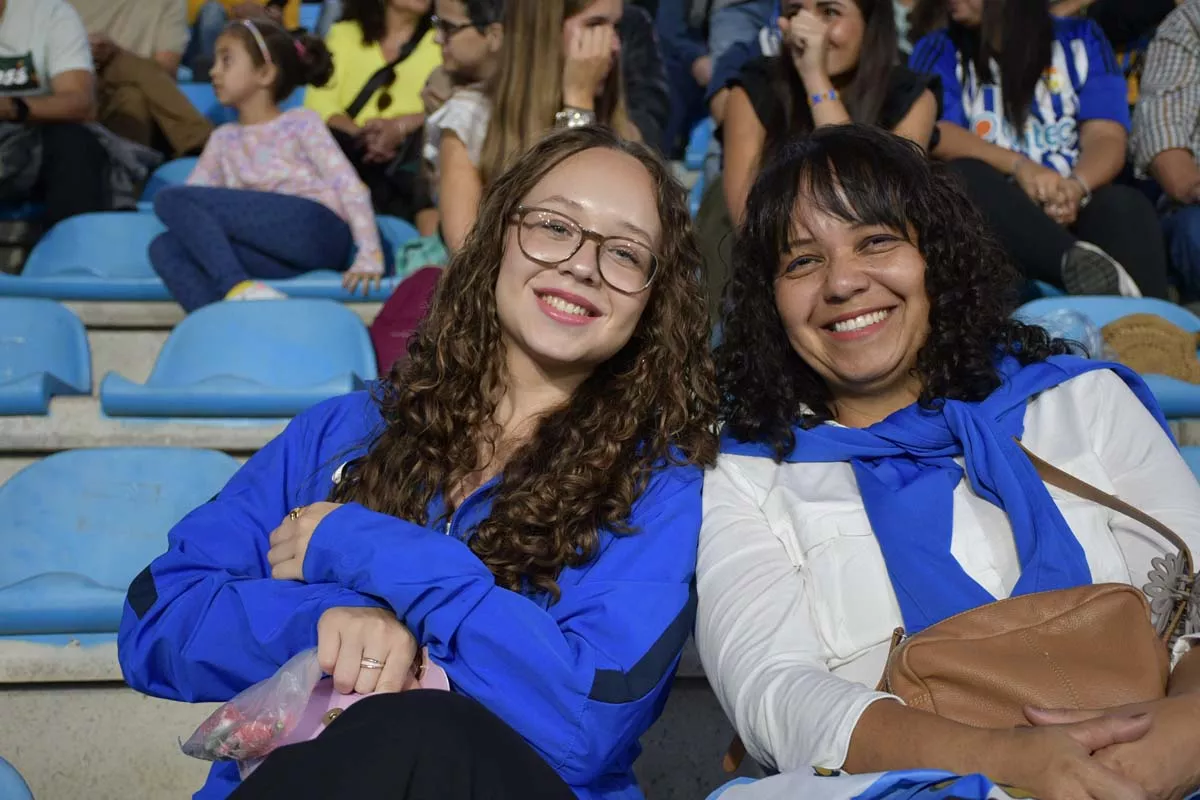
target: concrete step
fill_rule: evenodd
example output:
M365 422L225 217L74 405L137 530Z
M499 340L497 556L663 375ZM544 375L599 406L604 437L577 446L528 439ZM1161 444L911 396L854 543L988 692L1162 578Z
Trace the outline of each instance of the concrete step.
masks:
M89 329L136 329L171 330L185 315L181 307L173 302L150 301L146 302L68 301L64 303L75 312ZM368 324L376 317L383 304L378 302L346 303L346 305Z

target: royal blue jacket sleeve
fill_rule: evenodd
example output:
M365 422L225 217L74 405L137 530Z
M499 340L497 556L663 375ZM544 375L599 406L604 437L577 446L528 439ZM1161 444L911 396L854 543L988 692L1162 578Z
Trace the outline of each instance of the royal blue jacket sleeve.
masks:
M942 111L940 119L965 128L969 126L962 101L963 89L959 76L957 49L947 32L943 30L928 34L917 42L909 58L908 65L912 71L937 77L941 80L942 94Z
M362 397L325 402L295 419L286 430L249 460L214 499L184 517L169 533L167 552L153 561L131 584L118 636L119 661L126 681L134 688L150 695L191 702L226 700L247 687L274 674L291 656L316 645L316 624L323 611L336 606L381 606L378 601L335 583L305 583L272 579L266 557L269 536L291 508L326 499L329 483L313 479L322 459L320 441L348 413L361 413L365 407Z
M351 504L332 512L318 526L308 546L304 567L309 582L332 582L385 600L448 674L458 691L479 701L513 727L573 786L587 786L635 750L636 742L660 712L681 651L695 619L693 580L701 513L701 471L687 466L660 470L635 505L631 522L637 532L620 538L605 534L599 555L579 571L569 570L561 576L562 598L548 607L529 597L497 586L489 570L460 539Z
M1093 119L1111 120L1120 124L1127 130L1131 127L1128 98L1128 85L1110 44L1097 24L1090 20L1062 20L1057 24L1076 28L1077 41L1082 41L1087 61L1087 75L1078 91L1079 101L1078 120L1082 122Z

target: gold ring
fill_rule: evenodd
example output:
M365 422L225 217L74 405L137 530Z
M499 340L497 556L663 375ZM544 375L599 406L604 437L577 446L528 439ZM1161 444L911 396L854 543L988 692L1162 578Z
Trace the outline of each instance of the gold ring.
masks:
M384 662L371 658L362 658L360 661L360 667L370 670L380 669L384 666Z
M290 520L294 521L298 520L302 513L303 513L304 507L294 507L287 515Z

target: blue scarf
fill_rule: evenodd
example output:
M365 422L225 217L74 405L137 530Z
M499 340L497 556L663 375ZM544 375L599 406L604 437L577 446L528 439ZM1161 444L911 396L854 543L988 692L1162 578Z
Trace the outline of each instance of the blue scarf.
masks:
M1026 403L1037 394L1091 370L1110 369L1119 375L1171 436L1165 419L1144 382L1125 366L1068 356L1058 356L1023 367L1010 356L997 364L1003 384L982 402L945 401L941 410L927 411L914 404L863 430L824 424L808 430L796 428L796 445L783 461L791 463L850 462L873 530L880 547L909 634L913 634L948 617L997 600L966 573L952 553L952 493L964 474L953 458L963 456L971 489L1006 512L1013 529L1021 572L1011 596L1082 586L1093 582L1085 554L1033 466L1014 440L1023 434ZM771 448L763 443L739 443L726 435L721 452L772 457Z

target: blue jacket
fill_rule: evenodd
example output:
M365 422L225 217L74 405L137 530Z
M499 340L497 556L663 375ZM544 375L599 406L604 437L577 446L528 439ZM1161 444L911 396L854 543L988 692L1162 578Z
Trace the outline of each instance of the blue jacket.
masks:
M602 530L598 557L583 567L564 569L560 576L561 599L552 606L546 596L526 596L496 586L492 574L464 543L489 512L488 485L466 499L447 524L440 501L430 509L430 525L422 526L349 503L329 514L317 527L305 558L305 583L272 579L266 557L269 535L291 508L327 499L337 467L360 454L383 423L374 403L362 392L324 402L296 418L281 435L256 454L215 498L186 516L169 534L169 549L146 568L131 585L119 633L119 659L127 683L143 693L186 702L223 701L273 674L289 657L316 644L316 624L323 611L337 606L389 606L447 672L455 690L479 701L511 725L584 798L641 798L631 767L640 750L637 741L660 714L696 609L693 580L700 524L702 470L671 465L658 470L632 511L633 535L618 537ZM235 788L237 773L233 763L217 763L197 798L224 798Z

